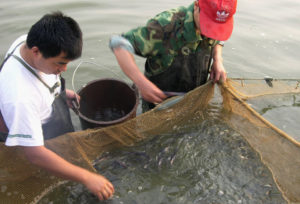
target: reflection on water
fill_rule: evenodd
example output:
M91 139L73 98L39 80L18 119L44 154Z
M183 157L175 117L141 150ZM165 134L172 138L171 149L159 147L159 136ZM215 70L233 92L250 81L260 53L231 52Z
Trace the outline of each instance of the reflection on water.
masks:
M242 137L218 119L209 118L194 127L185 127L179 133L159 135L132 147L123 148L103 155L96 161L96 167L99 172L111 180L115 187L116 193L112 199L102 203L122 203L126 204L141 203L149 204L156 203L178 203L182 204L193 203L265 203L275 204L285 202L277 188L268 169L264 166L259 157ZM59 188L54 192L43 199L40 203L98 203L97 198L87 191L82 185L74 184L69 184Z

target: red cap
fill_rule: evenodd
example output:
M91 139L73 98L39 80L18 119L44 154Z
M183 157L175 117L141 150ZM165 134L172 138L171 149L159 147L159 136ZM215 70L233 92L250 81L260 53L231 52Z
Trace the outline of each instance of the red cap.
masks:
M200 29L202 34L207 37L217 40L222 41L226 41L231 35L233 28L233 16L236 11L237 0L198 0L200 11L199 19L200 23Z

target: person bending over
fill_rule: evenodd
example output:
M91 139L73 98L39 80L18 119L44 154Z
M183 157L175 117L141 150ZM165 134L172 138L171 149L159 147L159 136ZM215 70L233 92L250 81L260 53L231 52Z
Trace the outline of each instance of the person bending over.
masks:
M146 25L131 30L119 36L112 36L109 45L115 55L120 66L123 71L137 86L143 98L143 112L154 107L153 103L160 103L167 97L164 93L165 91L178 92L187 92L205 83L210 72L210 79L216 82L226 80L226 72L223 65L222 52L222 47L231 34L233 29L233 16L236 11L237 0L197 0L187 7L181 7L160 13L148 21ZM139 69L134 60L133 53L146 58L145 69L144 75Z
M64 15L60 12L53 13L44 15L41 19L32 26L28 34L20 37L15 41L9 49L0 69L0 129L1 135L0 139L5 142L5 146L21 146L27 158L31 163L51 172L56 175L61 177L82 183L101 200L110 198L114 192L114 186L104 177L72 164L68 162L44 146L44 141L48 139L56 137L65 133L74 131L67 102L75 98L75 93L70 90L66 90L64 80L60 74L67 70L67 64L71 61L80 57L82 52L82 33L80 28L76 21L71 18Z

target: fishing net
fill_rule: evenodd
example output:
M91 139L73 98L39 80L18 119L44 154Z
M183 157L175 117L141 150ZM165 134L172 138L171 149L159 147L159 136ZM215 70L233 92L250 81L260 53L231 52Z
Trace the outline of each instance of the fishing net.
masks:
M300 203L300 157L300 142L295 139L296 135L293 137L287 134L275 126L263 117L241 98L262 97L265 93L265 97L270 97L269 94L274 94L274 98L280 97L280 94L284 94L299 93L299 81L293 81L288 83L283 81L275 81L268 85L253 82L248 84L242 84L232 83L222 87L224 105L225 109L231 113L227 120L228 124L229 124L240 132L253 148L255 150L260 154L262 160L272 173L274 179L286 200L292 203ZM244 94L249 86L252 90L251 95ZM281 119L281 114L276 116ZM252 91L257 89L256 94Z
M222 115L224 113L223 121L239 133L259 155L261 160L271 173L275 183L286 201L290 203L300 203L300 144L297 135L290 136L264 118L261 111L264 108L253 105L265 101L264 97L279 98L286 95L293 95L295 107L300 103L298 81L239 80L229 80L223 85L218 88L210 82L189 92L183 96L174 97L167 100L153 109L121 124L99 129L90 129L66 134L50 140L46 141L45 146L72 163L95 172L94 162L105 153L126 146L134 146L138 142L159 135L183 132L188 132L188 127L197 126L209 116L204 112L208 105L214 102L216 95L215 90L221 90L222 96L216 96L223 101ZM44 196L65 181L49 174L41 169L34 167L27 162L19 147L7 147L0 143L0 203L36 203ZM251 100L251 105L246 102Z

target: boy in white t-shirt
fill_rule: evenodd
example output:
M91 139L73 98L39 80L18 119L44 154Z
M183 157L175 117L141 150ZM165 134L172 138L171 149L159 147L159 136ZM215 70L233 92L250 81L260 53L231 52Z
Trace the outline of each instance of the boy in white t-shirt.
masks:
M64 84L64 79L60 77L60 73L66 71L68 62L81 56L82 48L82 34L79 25L72 18L65 16L60 12L44 15L37 23L32 26L28 34L20 37L12 44L0 68L0 140L5 141L5 145L10 146L21 146L27 158L31 163L47 170L61 177L83 183L90 190L101 200L110 198L114 192L114 187L107 179L100 175L88 171L72 164L68 162L44 146L44 140L52 138L74 130L70 117L69 109L67 104L75 97L75 93L70 90L66 90Z

